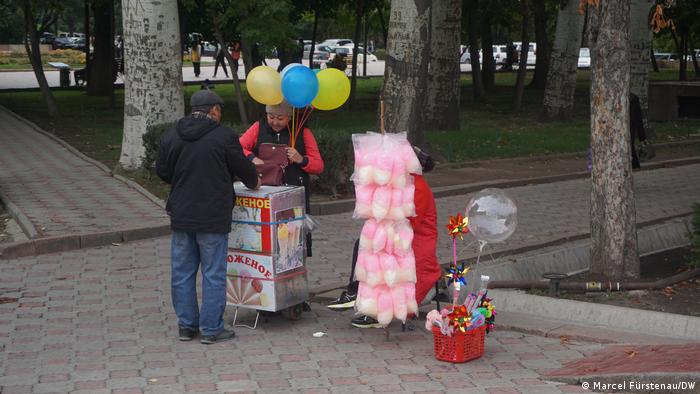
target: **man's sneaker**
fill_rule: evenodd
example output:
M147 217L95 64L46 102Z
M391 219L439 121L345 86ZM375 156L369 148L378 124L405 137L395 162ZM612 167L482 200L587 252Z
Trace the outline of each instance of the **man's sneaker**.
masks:
M196 336L198 331L197 330L184 327L179 327L179 340L182 341L190 341Z
M377 320L368 316L364 315L360 315L352 319L351 325L355 327L360 328L382 328L382 327Z
M222 342L233 339L235 335L234 331L225 329L215 335L202 336L200 340L201 344L212 344Z
M335 310L344 310L352 308L355 306L356 294L349 294L343 291L339 298L327 305L328 308Z

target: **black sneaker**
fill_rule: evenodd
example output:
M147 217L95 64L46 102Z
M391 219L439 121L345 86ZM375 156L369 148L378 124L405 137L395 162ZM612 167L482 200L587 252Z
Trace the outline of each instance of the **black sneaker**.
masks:
M361 315L354 317L351 323L353 327L362 328L383 328L376 319L370 317L365 315Z
M346 310L355 307L356 294L349 294L345 291L343 291L339 298L327 305L328 308L335 310Z
M235 336L235 332L231 330L224 329L216 335L202 336L199 343L206 344L212 344L222 342L233 339Z
M190 341L196 336L198 331L197 330L184 327L179 327L179 340L182 341Z

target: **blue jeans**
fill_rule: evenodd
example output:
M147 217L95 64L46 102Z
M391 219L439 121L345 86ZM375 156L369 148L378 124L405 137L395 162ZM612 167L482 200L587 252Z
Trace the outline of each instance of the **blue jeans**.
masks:
M223 315L226 303L226 256L229 233L215 233L183 232L173 230L171 245L171 295L180 328L200 329L203 336L215 335L223 330ZM201 262L202 276L202 306L200 311L198 306L196 286L196 277Z

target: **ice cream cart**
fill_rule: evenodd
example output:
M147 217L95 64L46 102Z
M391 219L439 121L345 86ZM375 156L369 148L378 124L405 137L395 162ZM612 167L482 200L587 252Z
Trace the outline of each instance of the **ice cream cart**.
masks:
M257 310L255 328L261 311L274 312L284 312L290 319L297 320L303 310L303 304L308 298L308 283L305 259L305 235L304 230L305 208L305 196L303 187L295 186L263 186L257 190L250 190L244 187L242 183L236 182L234 186L236 197L235 205L232 215L232 230L229 236L227 260L227 305L236 307L235 323L239 307Z

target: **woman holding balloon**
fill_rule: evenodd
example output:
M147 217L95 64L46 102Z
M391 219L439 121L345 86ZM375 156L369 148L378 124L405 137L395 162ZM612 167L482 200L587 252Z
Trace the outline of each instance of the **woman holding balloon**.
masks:
M265 166L265 161L259 157L261 145L266 143L286 145L285 149L288 163L284 168L282 184L304 186L306 193L306 208L309 212L309 174L320 174L323 170L324 164L315 139L310 129L306 127L308 117L314 109L331 110L340 107L349 97L350 85L346 75L338 70L323 70L317 73L296 62L285 67L281 74L267 66L259 66L252 70L246 80L246 87L250 96L258 102L266 105L266 116L253 124L239 139L246 156L258 166ZM311 239L307 234L307 255L311 257Z

